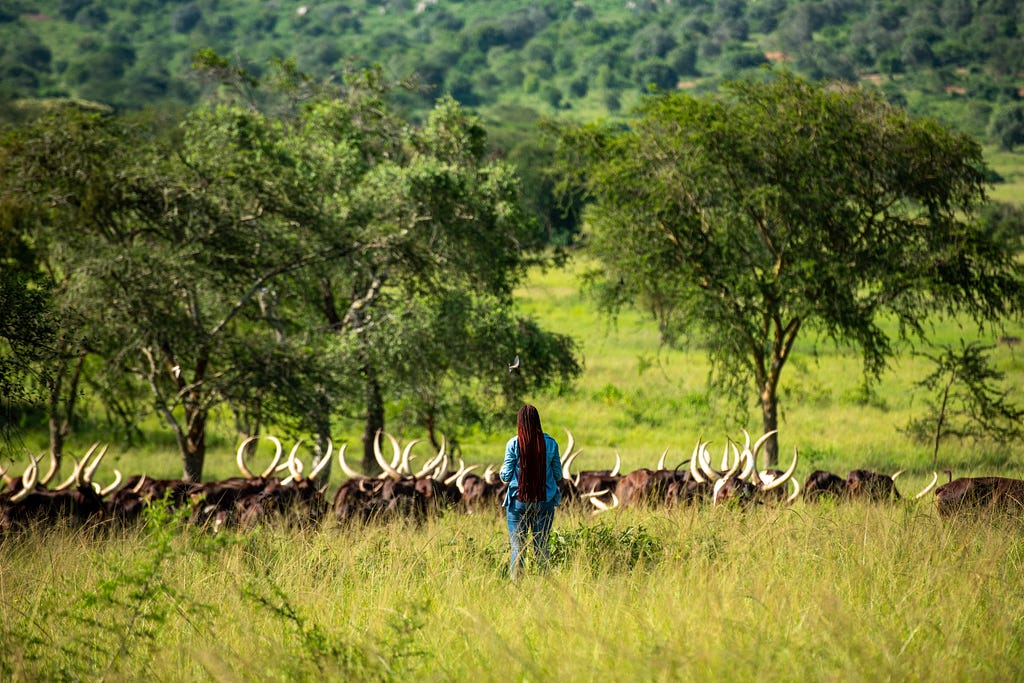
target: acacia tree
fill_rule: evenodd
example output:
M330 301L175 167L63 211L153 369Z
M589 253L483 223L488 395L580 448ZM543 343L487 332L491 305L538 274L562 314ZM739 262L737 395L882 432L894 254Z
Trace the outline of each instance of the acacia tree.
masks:
M374 432L383 427L385 401L408 392L414 377L393 371L396 347L443 360L451 377L470 378L464 368L480 373L483 363L456 365L454 355L438 355L436 345L463 349L440 334L383 346L376 342L410 332L404 325L412 301L441 302L454 291L474 292L478 306L467 311L510 317L512 289L530 261L532 227L519 209L517 179L510 166L487 160L484 129L451 100L440 101L425 126L409 125L391 111L375 72L356 74L339 89L318 89L284 64L285 103L262 97L258 82L210 54L205 62L253 96L197 108L188 115L172 138L132 125L127 119L66 112L17 135L5 145L5 198L32 205L65 301L79 306L88 349L104 360L110 375L130 376L149 392L152 406L176 435L188 481L201 479L210 410L227 401L250 434L263 422L290 423L315 432L321 444L329 437L332 416L361 402L369 463ZM491 368L504 368L507 348L491 345ZM571 353L539 359L538 368L565 360L574 369ZM476 352L488 347L479 333L470 344ZM445 320L453 330L464 321Z
M37 134L48 129L49 124L6 131L0 140L0 214L5 256L5 271L11 275L17 272L36 298L45 291L47 295L46 315L50 332L45 340L34 340L31 345L31 366L25 366L22 389L31 386L38 390L48 420L51 454L59 464L62 460L64 444L72 429L90 350L86 340L87 319L82 316L74 297L67 297L69 281L55 245L67 238L66 247L77 237L77 231L51 220L81 197L93 206L106 205L122 188L110 183L104 169L123 167L123 159L113 160L108 156L112 139L99 130L91 130L73 154L65 146L68 139L81 135L89 126L79 123L90 118L76 107L67 111L67 130L37 138ZM31 334L32 325L25 325L20 334Z
M756 388L765 432L777 429L781 375L802 330L860 349L867 380L877 378L897 349L897 339L924 339L925 321L934 314L967 314L983 325L1020 311L1024 299L1020 265L969 221L972 213L985 198L982 153L977 142L927 119L916 119L868 91L841 86L815 85L785 73L761 82L734 82L714 96L697 97L676 93L648 97L626 126L595 124L563 127L559 136L567 177L588 192L587 238L602 267L592 277L603 307L612 311L629 301L638 301L654 316L667 343L687 335L708 342L714 381L741 398ZM778 462L777 436L765 448L769 465ZM899 323L894 334L880 323L887 316Z
M976 441L987 438L1003 444L1019 441L1023 433L1024 410L1016 405L1009 389L1002 384L1006 374L991 367L987 354L993 347L975 342L967 343L961 340L959 349L948 346L935 355L925 354L934 364L934 371L916 384L929 392L926 413L910 421L904 429L908 434L922 441L930 441L932 446L932 466L937 468L938 452L942 441L951 439Z
M328 381L311 378L304 397L294 397L301 409L286 411L322 435L333 410L363 421L364 469L377 468L372 446L377 431L384 428L386 404L415 397L415 417L435 439L435 424L459 416L450 406L475 405L488 392L479 379L505 367L503 350L517 341L514 333L497 338L493 327L473 323L498 317L513 331L511 291L541 246L540 234L521 211L519 179L510 165L488 158L484 127L449 97L438 101L423 125L411 125L396 115L388 101L394 85L383 81L378 70L351 73L340 88L321 87L285 63L276 86L291 97L290 107L269 96L261 83L213 53L205 52L196 61L223 86L231 101L205 117L201 138L216 169L225 168L225 150L230 150L232 177L260 177L270 153L248 140L281 136L288 141L286 156L298 158L302 184L290 189L313 199L292 220L303 227L302 242L322 244L332 257L285 275L274 287L272 307L279 339L291 338L297 330L330 329L334 372ZM537 387L578 372L568 339L530 326L544 340L533 377ZM281 393L260 389L231 399L246 412L258 414ZM450 306L446 302L471 292L472 306ZM433 391L443 392L444 401L421 400Z
M210 150L189 136L202 126L188 120L182 140L172 140L118 117L102 117L68 109L7 139L5 199L32 205L37 238L45 247L45 260L59 286L61 306L78 314L84 347L104 362L107 375L132 377L137 386L148 388L151 404L177 436L186 480L198 481L202 476L209 413L235 385L251 383L250 368L267 363L264 340L274 332L258 304L261 293L283 274L327 257L319 243L306 245L297 240L289 222L297 208L274 200L296 184L294 164L279 155L259 176L246 175L247 186L239 185L230 149L215 150L222 167L211 173ZM252 136L247 142L270 156L280 137ZM287 353L316 357L316 351L297 346ZM245 128L245 120L224 118L222 126Z

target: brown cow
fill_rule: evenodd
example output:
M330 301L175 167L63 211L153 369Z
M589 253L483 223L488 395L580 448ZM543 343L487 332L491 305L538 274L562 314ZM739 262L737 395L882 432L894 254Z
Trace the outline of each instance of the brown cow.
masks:
M887 502L893 500L899 500L901 496L895 485L895 480L901 472L896 473L890 476L865 469L855 469L848 473L846 481L846 491L848 496L854 499L861 499L876 502Z
M1024 510L1024 481L1016 479L1000 477L980 477L976 478L958 478L935 489L935 499L938 512L944 517L950 517L961 512L973 511L1007 513L1018 513Z
M810 502L820 501L824 499L838 499L846 493L846 480L830 471L816 470L806 478L803 489L804 500Z

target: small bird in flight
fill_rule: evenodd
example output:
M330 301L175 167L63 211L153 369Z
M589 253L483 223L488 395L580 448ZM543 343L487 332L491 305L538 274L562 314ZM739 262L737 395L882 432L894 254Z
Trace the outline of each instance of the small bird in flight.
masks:
M508 366L510 374L518 370L520 366L520 359L518 355L516 355L512 363Z

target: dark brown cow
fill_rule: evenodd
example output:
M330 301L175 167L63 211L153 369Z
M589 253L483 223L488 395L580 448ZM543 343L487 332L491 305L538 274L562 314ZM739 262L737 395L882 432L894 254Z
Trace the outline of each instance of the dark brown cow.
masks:
M507 488L507 484L503 482L492 472L486 472L484 476L469 473L463 476L457 488L461 494L461 500L464 508L467 512L474 513L483 510L499 511L501 501Z
M629 473L621 479L615 489L615 494L621 507L627 507L653 503L662 498L667 485L656 475L656 471L646 468L640 468Z
M805 501L812 502L820 501L824 499L838 499L845 495L846 489L846 480L833 473L821 470L815 470L806 478L803 489L803 494Z
M364 477L343 481L335 493L332 505L332 509L335 519L342 522L354 520L367 521L376 514L377 510L381 507L379 493L384 484L382 480Z
M8 529L24 527L39 524L51 525L66 522L82 525L101 521L104 516L104 505L101 497L91 484L83 484L73 489L56 491L32 488L28 491L20 491L18 498L7 497L0 502L0 529Z
M680 504L690 504L707 502L711 500L713 493L713 484L705 479L697 480L687 473L682 473L679 477L670 482L666 490L665 499L667 505L672 506Z
M977 478L958 478L935 489L935 499L938 512L944 517L950 517L963 512L977 511L1005 513L1019 513L1024 511L1024 481L1017 479L998 477L979 477Z
M898 474L891 476L864 469L855 469L848 473L846 481L846 493L853 499L864 500L876 502L885 502L893 500L899 500L901 496L895 485L895 479Z

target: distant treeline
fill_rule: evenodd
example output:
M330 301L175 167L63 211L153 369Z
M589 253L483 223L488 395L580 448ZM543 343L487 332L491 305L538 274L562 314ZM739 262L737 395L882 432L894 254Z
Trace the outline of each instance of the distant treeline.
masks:
M609 116L629 107L649 87L712 90L721 82L769 65L784 66L808 77L872 83L915 114L927 114L1008 149L1024 140L1020 95L1024 87L1024 4L1016 0L829 0L821 3L786 0L549 0L541 3L518 0L356 0L345 2L248 2L132 0L9 0L0 7L0 119L17 121L32 114L23 99L73 97L124 109L193 104L203 95L201 83L190 77L192 54L207 47L232 56L257 73L272 57L295 58L300 69L323 79L351 65L381 64L391 79L413 78L424 87L404 102L412 113L427 111L441 94L448 93L496 123L506 123L521 106L543 113L569 113L583 117Z

